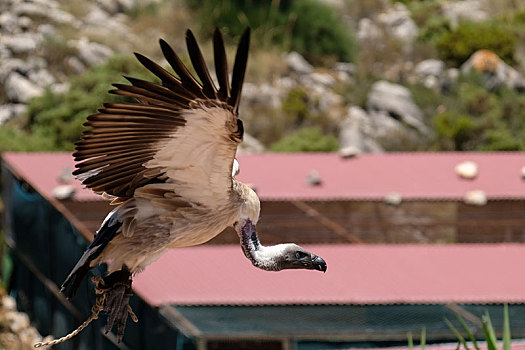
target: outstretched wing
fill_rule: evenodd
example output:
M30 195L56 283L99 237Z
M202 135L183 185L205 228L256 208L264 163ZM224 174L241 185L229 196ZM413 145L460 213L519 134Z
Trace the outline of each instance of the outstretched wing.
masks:
M178 76L173 75L143 55L135 54L139 61L161 80L161 84L125 77L132 85L114 84L116 89L109 92L134 98L138 103L106 103L99 113L89 116L85 125L89 127L76 145L75 159L77 163L74 173L87 188L116 197L121 201L133 196L137 189L151 183L166 183L175 189L177 195L195 203L201 203L209 199L222 199L229 194L232 184L232 168L237 145L242 142L243 132L242 122L237 116L240 97L247 61L249 42L249 28L241 37L235 60L231 83L228 82L228 70L223 38L217 29L214 34L214 55L218 89L213 82L194 36L189 29L186 34L186 42L191 61L200 82L190 73L170 46L165 41L160 40L161 49L166 59Z

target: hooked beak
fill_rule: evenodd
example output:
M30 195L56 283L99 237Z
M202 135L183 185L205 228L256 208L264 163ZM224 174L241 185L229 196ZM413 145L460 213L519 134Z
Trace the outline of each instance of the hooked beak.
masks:
M325 273L327 269L327 265L325 261L321 257L314 255L312 260L312 264L314 268L315 269L321 271Z

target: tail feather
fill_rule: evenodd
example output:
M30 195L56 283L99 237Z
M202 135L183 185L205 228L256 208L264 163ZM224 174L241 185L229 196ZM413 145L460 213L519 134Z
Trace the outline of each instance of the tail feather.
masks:
M97 258L110 241L114 238L122 224L120 221L112 218L113 211L108 216L95 236L93 241L84 253L61 286L61 292L70 300L76 293L81 283L91 268L90 263Z

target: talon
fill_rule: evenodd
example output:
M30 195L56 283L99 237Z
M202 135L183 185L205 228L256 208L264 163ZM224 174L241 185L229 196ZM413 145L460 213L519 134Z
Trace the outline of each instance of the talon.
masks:
M104 330L106 335L116 324L117 332L117 340L120 344L123 338L128 314L134 322L138 322L138 318L133 312L129 304L129 298L133 295L131 287L132 283L131 274L128 269L124 268L122 270L114 272L103 278L99 276L93 276L92 281L96 283L95 288L96 294L100 294L101 306L107 315L107 321Z

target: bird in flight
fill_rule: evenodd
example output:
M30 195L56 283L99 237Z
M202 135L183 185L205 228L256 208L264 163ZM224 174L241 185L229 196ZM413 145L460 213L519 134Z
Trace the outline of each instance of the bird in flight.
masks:
M127 319L130 314L129 299L132 294L132 278L169 249L197 245L207 242L229 226L233 226L238 234L243 252L253 265L264 270L304 269L326 271L327 265L323 259L293 243L265 246L260 243L256 230L260 209L259 197L250 187L236 180L238 165L235 156L238 145L242 142L244 129L238 114L240 97L247 63L250 33L248 28L241 37L237 51L230 84L223 37L218 29L213 34L214 60L218 89L213 81L193 33L189 29L186 34L186 43L190 59L197 76L193 76L170 46L165 41L159 40L163 55L176 74L172 74L142 54L135 54L142 65L160 79L161 84L128 77L129 84L115 84L111 93L134 99L134 103L105 103L97 113L88 117L82 139L76 143L74 174L85 186L111 200L116 207L106 217L92 242L64 282L61 290L68 298L72 298L90 269L98 264L107 263L107 274L96 281L95 290L105 296L103 309L107 315L106 333L116 325L118 341L122 339Z

